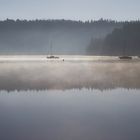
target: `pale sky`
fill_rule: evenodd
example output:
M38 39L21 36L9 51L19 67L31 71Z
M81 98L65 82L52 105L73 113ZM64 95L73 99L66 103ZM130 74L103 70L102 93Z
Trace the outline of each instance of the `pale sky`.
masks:
M90 19L96 20L101 19L99 18L118 20L135 20L140 19L140 0L0 0L0 20L7 19L5 18L16 19L61 19L82 20L92 20Z

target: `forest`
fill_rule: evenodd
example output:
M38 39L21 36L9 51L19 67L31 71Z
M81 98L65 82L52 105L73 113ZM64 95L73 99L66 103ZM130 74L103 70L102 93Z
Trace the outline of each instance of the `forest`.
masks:
M112 56L121 55L140 56L140 21L134 21L130 22L125 22L121 28L116 28L103 39L98 38L94 39L91 39L90 44L88 48L88 52L89 54L100 55L114 55Z
M97 21L88 21L82 22L84 21L60 20L14 20L8 19L0 22L0 54L50 54L50 44L52 43L53 48L52 50L54 54L60 54L69 55L67 54L76 55L106 55L113 56L124 55L123 52L127 55L140 55L140 21L120 22L113 21L111 20L107 20L101 19Z
M22 20L16 19L18 20L6 19L8 20L0 21L0 54L49 54L50 52L50 43L52 42L53 49L53 53L56 54L63 54L68 55L66 54L79 55L85 55L89 54L88 51L90 49L94 51L92 53L96 52L94 48L94 46L90 48L89 46L91 39L104 39L106 35L112 32L115 28L119 28L122 27L123 22L118 22L110 20L106 20L102 19L96 21L90 20L92 21L84 21L86 22L81 21L63 20L65 19L59 20Z

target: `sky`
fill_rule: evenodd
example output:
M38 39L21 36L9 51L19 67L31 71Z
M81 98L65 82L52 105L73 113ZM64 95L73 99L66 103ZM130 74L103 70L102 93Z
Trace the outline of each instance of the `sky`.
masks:
M31 19L29 20L38 19L62 19L81 20L85 21L88 20L97 20L101 18L106 19L111 19L120 21L129 20L136 20L140 19L140 0L0 0L0 20L3 20L8 18L11 19Z

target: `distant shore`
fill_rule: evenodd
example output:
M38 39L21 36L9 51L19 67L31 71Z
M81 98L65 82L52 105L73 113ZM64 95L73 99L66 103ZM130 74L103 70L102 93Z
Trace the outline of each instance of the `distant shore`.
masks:
M119 57L115 56L91 56L75 55L54 55L59 57L59 59L47 59L47 56L49 55L0 55L0 62L23 62L25 61L29 62L31 61L36 62L40 61L41 62L46 61L44 62L49 61L63 61L61 60L68 61L72 61L76 62L77 60L77 62L81 61L85 62L84 61L86 62L87 61L91 62L94 61L92 62L96 61L94 62L98 61L96 62L101 61L106 62L117 61L115 62L119 61L123 61L124 60L120 60ZM134 59L132 60L125 60L125 62L127 61L131 62L136 61L140 61L140 58L136 56L131 57Z

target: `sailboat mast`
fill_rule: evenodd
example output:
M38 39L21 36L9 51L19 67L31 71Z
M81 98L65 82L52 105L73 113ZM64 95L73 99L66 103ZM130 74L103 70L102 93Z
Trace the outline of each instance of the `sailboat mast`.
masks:
M126 42L124 38L123 47L123 56L127 55L126 54Z
M52 42L51 40L50 49L50 55L52 55L52 54L53 49L52 51L53 44L52 46Z
M47 59L59 59L59 57L53 56L53 45L51 40L50 45L50 56L47 57Z
M126 46L124 44L123 49L123 56L125 56Z

